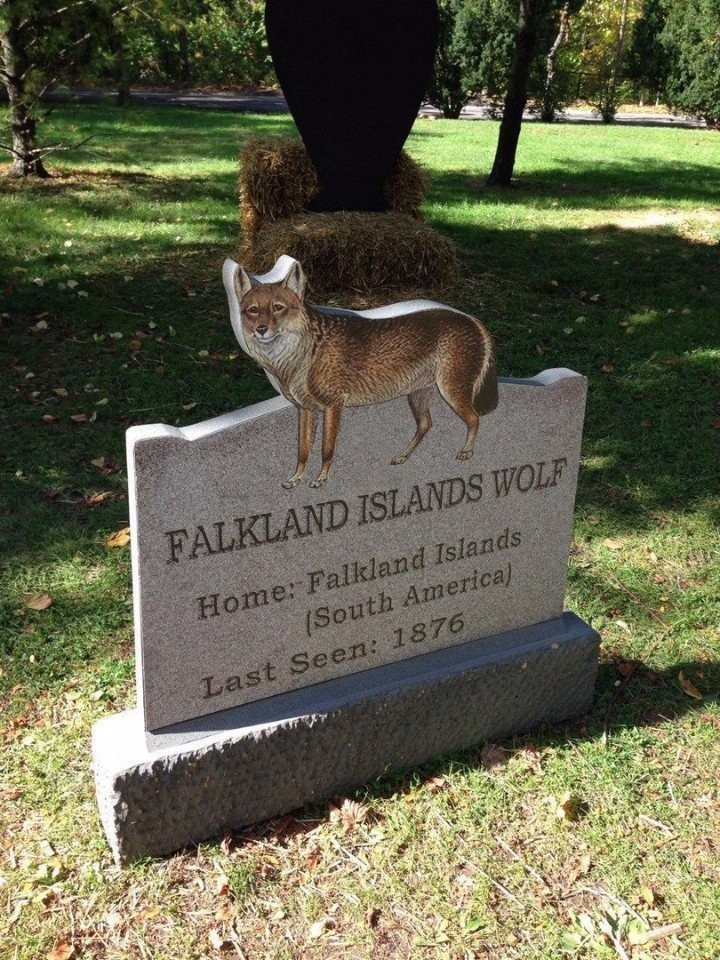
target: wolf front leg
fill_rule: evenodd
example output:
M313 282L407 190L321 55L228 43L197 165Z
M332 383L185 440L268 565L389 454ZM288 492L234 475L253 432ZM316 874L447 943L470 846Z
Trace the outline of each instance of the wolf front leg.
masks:
M287 489L291 489L298 484L305 471L315 437L317 422L317 415L315 411L300 407L298 411L298 458L296 470L293 476L280 484Z
M340 425L342 412L342 404L338 403L326 408L324 414L322 449L322 465L320 473L315 481L310 482L310 487L317 488L325 484L333 462Z

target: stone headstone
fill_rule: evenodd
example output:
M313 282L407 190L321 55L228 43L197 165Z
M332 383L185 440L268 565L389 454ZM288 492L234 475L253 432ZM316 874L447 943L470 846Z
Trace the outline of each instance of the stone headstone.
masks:
M431 408L433 427L405 463L393 463L415 428L406 399L345 410L333 467L324 486L310 486L320 463L317 449L301 482L283 487L295 466L299 417L283 396L189 427L154 425L133 428L127 433L139 707L99 722L92 733L96 784L102 820L118 863L143 855L160 855L201 839L269 817L442 753L579 714L591 705L599 639L592 629L563 608L586 392L586 378L559 368L525 380L500 380L498 407L481 418L473 459L457 459L466 432L459 418L438 396Z
M482 419L474 458L466 463L455 459L463 437L463 425L439 397L432 410L434 428L405 464L390 465L412 434L413 421L405 398L387 404L346 410L334 465L327 485L313 491L306 482L287 491L280 484L294 469L297 422L296 410L281 397L183 430L164 426L136 427L128 432L132 517L139 702L149 731L435 650L556 618L562 614L583 418L585 379L565 371L548 371L529 382L501 382L498 410Z

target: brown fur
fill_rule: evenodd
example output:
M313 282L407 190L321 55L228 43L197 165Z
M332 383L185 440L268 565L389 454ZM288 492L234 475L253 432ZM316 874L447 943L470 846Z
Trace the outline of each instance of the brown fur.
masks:
M404 463L432 426L429 405L434 386L467 427L466 443L457 456L463 460L472 457L480 416L497 407L497 383L493 341L483 325L471 316L440 306L385 319L367 319L350 313L334 315L304 301L304 277L297 263L283 282L260 284L239 267L233 280L240 305L242 328L248 352L268 373L282 392L299 409L298 461L296 471L282 486L295 487L304 473L314 439L318 413L324 413L321 471L311 487L325 484L333 461L343 408L378 403L406 395L416 422L416 432L407 448L392 463Z

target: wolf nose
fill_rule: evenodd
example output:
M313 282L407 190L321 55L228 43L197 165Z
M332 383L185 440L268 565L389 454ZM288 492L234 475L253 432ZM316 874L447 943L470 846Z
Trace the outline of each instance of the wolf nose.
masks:
M269 328L265 325L259 325L256 329L256 331L260 336L264 336L268 329Z

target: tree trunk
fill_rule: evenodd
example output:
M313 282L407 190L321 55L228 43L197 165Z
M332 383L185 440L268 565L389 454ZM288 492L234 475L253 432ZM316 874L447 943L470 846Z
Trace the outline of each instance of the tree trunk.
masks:
M179 29L179 35L180 75L180 81L183 86L189 86L191 79L191 74L189 52L189 45L187 29L183 26Z
M527 99L527 88L531 62L537 39L537 25L541 14L545 6L545 0L520 0L519 18L515 45L495 157L492 169L486 181L487 186L510 187L523 115Z
M561 46L566 42L568 35L569 14L570 2L566 0L560 11L559 28L558 33L546 58L546 74L543 87L543 96L541 114L541 119L545 122L554 122L556 113L556 106L555 93L553 84L556 71L557 56Z
M7 176L23 177L34 176L45 178L50 176L43 164L41 151L37 142L36 123L31 107L27 102L24 85L24 79L30 65L22 47L22 27L11 20L1 38L2 60L1 77L8 94L12 143L11 148L12 164Z

